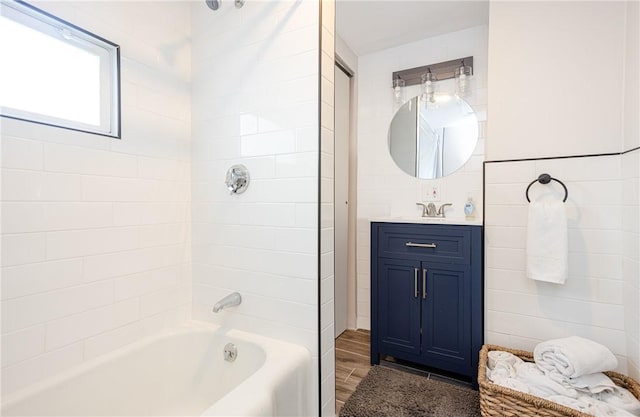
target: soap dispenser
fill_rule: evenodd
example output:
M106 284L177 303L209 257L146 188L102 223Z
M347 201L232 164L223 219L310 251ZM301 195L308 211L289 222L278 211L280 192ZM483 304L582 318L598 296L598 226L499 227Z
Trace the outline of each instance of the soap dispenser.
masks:
M464 206L464 210L465 216L467 220L473 220L475 217L475 207L473 201L471 197L468 197L468 199Z

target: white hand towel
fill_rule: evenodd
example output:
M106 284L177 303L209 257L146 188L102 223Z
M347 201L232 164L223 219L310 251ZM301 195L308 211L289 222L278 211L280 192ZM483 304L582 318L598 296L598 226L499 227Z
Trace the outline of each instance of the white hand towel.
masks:
M566 280L568 273L568 238L566 213L564 203L560 201L548 202L538 202L534 201L529 204L526 247L527 255L527 276L531 279L559 284L563 284Z
M604 346L591 340L575 336L564 338L551 340L540 343L534 348L534 358L537 365L542 369L546 371L551 371L556 370L561 374L569 378L576 378L584 375L612 370L616 368L618 364L616 357L612 354L610 350Z

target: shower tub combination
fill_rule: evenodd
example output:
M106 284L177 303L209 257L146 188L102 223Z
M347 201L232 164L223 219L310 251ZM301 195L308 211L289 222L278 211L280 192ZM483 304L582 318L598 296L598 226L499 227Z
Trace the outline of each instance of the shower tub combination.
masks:
M3 399L0 415L5 416L291 416L310 415L308 400L310 356L307 350L299 346L236 330L226 330L218 326L199 322L191 322L174 329L130 345ZM225 345L234 344L238 352L233 361L224 360L234 355L225 354Z

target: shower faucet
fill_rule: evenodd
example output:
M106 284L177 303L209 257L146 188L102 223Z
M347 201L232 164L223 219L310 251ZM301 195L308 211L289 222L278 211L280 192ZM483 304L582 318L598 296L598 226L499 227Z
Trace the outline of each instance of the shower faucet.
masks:
M224 309L224 308L236 306L241 304L242 299L241 295L237 292L232 292L234 293L228 295L217 302L213 307L212 312L217 313Z

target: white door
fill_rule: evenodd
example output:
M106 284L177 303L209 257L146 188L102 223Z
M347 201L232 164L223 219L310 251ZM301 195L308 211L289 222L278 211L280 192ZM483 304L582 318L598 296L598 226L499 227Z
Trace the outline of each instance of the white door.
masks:
M335 227L334 231L335 259L335 338L347 329L348 282L348 240L349 224L348 220L349 176L349 138L350 78L336 66L335 71L335 127L334 164L334 193Z

